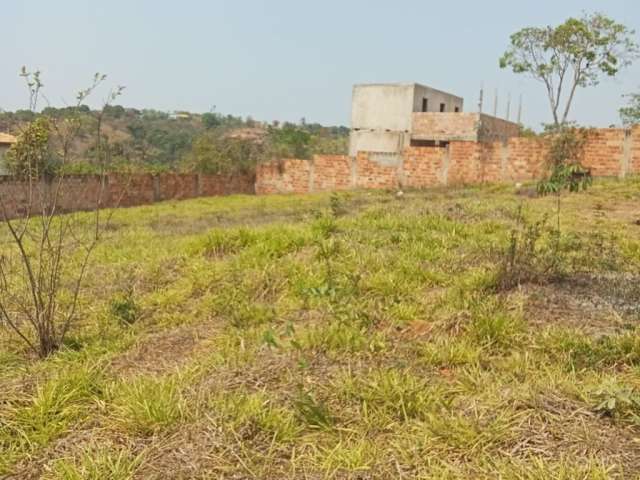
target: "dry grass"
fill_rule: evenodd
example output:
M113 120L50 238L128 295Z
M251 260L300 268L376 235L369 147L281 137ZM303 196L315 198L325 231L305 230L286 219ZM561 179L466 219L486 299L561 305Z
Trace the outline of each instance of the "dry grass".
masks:
M573 479L636 478L640 475L640 306L640 228L632 221L640 216L640 182L598 182L590 191L563 199L562 223L570 267L561 281L521 285L505 293L495 290L496 273L520 204L533 220L553 208L553 199L522 198L503 186L404 193L401 199L383 191L330 195L212 198L120 210L107 240L100 248L81 304L83 315L64 350L42 362L26 357L8 332L0 329L0 477L27 479L240 478L360 479L387 478ZM603 249L599 232L614 233Z

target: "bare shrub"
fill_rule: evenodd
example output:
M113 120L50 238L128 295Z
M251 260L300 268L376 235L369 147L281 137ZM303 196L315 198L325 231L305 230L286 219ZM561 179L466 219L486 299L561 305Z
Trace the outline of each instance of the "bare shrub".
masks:
M64 173L65 167L71 160L71 147L79 132L79 120L76 114L83 102L105 79L104 75L96 74L90 87L78 93L76 105L65 118L56 118L40 115L26 127L9 153L9 162L19 191L0 190L0 282L0 324L8 328L36 355L43 358L60 348L78 315L79 296L90 264L91 255L100 240L109 216L102 213L101 204L104 192L104 169L98 180L100 186L90 212L61 215L63 199L68 203L76 196L88 195L87 191L72 190ZM31 109L35 111L42 84L39 72L28 72L24 67L20 76L25 78L29 91ZM101 152L105 144L99 125L95 133L97 150ZM122 86L109 93L105 106L122 93ZM20 203L20 211L16 207L16 202Z
M562 274L562 259L557 247L557 232L548 227L548 215L535 222L529 221L525 216L520 206L516 219L516 227L510 232L509 243L505 251L501 252L495 281L495 285L498 290L509 290L525 283L545 283L552 279L559 278Z

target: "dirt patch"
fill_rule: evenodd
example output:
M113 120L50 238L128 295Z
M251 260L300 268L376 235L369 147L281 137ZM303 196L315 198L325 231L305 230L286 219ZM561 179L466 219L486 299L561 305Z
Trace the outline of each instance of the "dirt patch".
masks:
M110 367L116 374L124 376L136 374L160 374L187 363L198 350L205 348L206 340L210 339L215 333L214 326L210 324L194 326L183 326L164 332L153 334L143 338L124 354L113 360Z
M525 318L531 325L560 325L579 329L589 334L597 335L607 335L640 325L640 275L611 273L600 275L577 275L565 280L547 285L536 285L528 284L521 287L519 291L524 297Z
M523 405L522 408L532 408L531 414L526 416L526 421L520 426L518 438L509 450L509 456L524 458L537 457L546 457L551 459L566 458L597 458L613 468L611 473L616 476L623 474L633 479L640 471L640 444L638 440L640 433L638 428L625 425L619 425L613 420L594 412L581 403L546 392L538 397L529 405Z
M273 479L286 478L290 472L287 463L291 455L286 447L272 444L272 438L256 438L253 443L259 444L261 448L254 447L247 451L246 438L241 438L239 433L231 434L223 432L223 428L211 417L201 422L184 426L171 435L161 439L148 450L144 463L134 476L135 479L165 479L169 471L171 479L214 478L243 479L254 478L268 478Z

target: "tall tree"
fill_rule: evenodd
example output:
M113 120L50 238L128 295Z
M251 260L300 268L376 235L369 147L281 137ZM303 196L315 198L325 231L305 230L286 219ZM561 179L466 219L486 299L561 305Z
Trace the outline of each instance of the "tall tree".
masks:
M597 85L603 77L614 77L620 70L629 65L638 53L638 45L634 39L634 31L601 13L586 14L579 18L570 18L558 26L534 27L527 27L511 35L511 45L500 59L500 68L510 68L515 73L524 73L543 83L547 91L555 128L564 125L567 121L577 88Z
M619 110L620 116L622 121L624 125L640 124L640 93L633 93L626 96L630 99L627 105Z

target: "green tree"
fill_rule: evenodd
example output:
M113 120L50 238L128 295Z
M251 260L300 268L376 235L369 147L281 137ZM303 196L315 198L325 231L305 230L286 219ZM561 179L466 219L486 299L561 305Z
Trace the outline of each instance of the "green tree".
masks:
M8 169L14 175L20 178L29 179L38 179L44 175L50 175L54 173L55 167L54 156L52 151L51 142L52 126L50 121L47 117L42 116L26 126L18 138L18 140L9 150L6 156Z
M203 124L205 128L209 129L218 127L218 126L222 125L223 121L222 116L217 113L208 113L210 112L202 114L201 119Z
M286 123L283 128L270 128L268 134L268 139L273 156L277 158L291 158L306 159L311 157L311 135L306 131L292 124Z
M265 159L267 155L265 146L261 143L250 139L232 138L218 132L210 131L201 135L194 140L191 151L185 157L183 161L183 168L189 171L194 171L202 173L216 174L253 173L257 164Z
M515 74L525 73L545 84L555 127L566 124L577 87L581 88L598 85L602 77L614 77L620 70L629 65L638 52L638 46L633 37L634 31L600 13L584 15L580 18L570 18L558 26L534 27L525 28L511 35L511 45L500 59L500 68L510 68Z
M640 124L640 93L635 93L626 95L630 99L627 105L619 110L620 116L622 121L624 125Z

